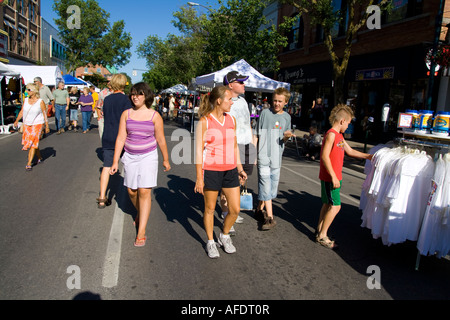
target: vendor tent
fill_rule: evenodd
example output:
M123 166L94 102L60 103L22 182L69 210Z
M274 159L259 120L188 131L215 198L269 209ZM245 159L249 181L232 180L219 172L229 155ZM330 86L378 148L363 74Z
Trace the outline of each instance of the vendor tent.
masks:
M3 76L20 76L20 72L14 71L12 68L5 64L1 62L0 63L0 75Z
M269 78L263 75L255 69L243 59L242 59L225 68L215 72L197 77L195 79L196 85L202 85L208 87L214 87L218 85L222 85L224 77L228 72L233 71L237 71L243 75L249 76L248 80L245 81L245 86L247 91L267 92L272 92L279 87L283 87L289 90L290 88L290 84L285 82L280 82Z
M185 85L181 84L178 84L174 86L163 90L161 93L172 94L178 94L187 95L194 94L194 92L188 90L188 89Z
M0 63L0 77L2 78L5 76L14 77L18 77L20 76L20 72L18 72L12 69L7 65L6 65L1 62ZM1 132L3 133L4 132L3 128L4 124L3 103L3 98L1 94L1 90L0 89L0 93L1 113L1 122L2 128Z
M71 75L67 74L68 75L63 75L63 80L66 86L88 86L88 83Z
M49 66L19 65L9 65L10 68L15 71L20 73L24 80L24 84L33 83L35 77L39 77L42 78L43 84L49 86L56 86L58 82L63 80L62 73L58 66Z

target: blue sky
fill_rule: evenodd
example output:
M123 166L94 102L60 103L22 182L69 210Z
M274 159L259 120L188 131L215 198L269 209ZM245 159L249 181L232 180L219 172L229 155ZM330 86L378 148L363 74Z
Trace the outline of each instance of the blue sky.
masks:
M180 9L184 5L189 1L179 0L131 0L127 1L119 0L97 0L101 8L110 13L109 21L111 25L116 21L121 20L125 20L125 30L131 34L133 47L131 49L132 56L129 64L121 68L119 72L125 72L131 77L133 82L135 83L141 80L143 71L137 71L137 77L132 75L132 69L147 69L145 60L137 58L136 48L138 44L143 42L149 35L156 35L164 40L168 34L179 34L178 30L170 23L174 19L172 14ZM56 27L54 20L57 16L52 10L53 0L41 0L41 14L43 18ZM207 6L217 1L192 1ZM198 7L199 12L204 13L206 9Z

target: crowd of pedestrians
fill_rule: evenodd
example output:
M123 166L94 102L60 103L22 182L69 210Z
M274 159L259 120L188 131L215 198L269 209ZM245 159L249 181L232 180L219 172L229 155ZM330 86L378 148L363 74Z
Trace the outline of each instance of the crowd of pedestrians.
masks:
M196 179L194 191L204 196L204 214L203 221L207 239L206 250L209 258L216 258L220 256L217 244L227 253L237 252L230 236L235 234L234 224L244 222L239 215L241 187L245 185L257 165L258 193L258 202L253 215L260 223L260 229L265 231L273 229L277 224L273 213L272 202L277 196L283 154L286 142L293 136L291 117L284 109L290 98L290 92L284 88L277 88L272 95L272 107L262 109L255 129L252 128L248 105L244 97L246 76L233 71L224 76L223 86L215 87L211 92L202 96L198 114L200 118L196 132L196 144L195 157ZM34 158L37 157L36 165L43 160L39 150L39 142L43 132L49 133L48 119L54 109L57 134L65 132L66 115L69 111L69 130L77 131L79 109L82 116L82 132L87 133L91 128L91 116L97 118L102 147L103 167L100 176L100 189L96 204L100 210L111 204L106 194L110 177L118 171L120 159L124 168L124 182L130 199L137 211L134 223L137 230L134 246L143 247L147 241L146 228L151 210L151 198L152 188L156 187L159 163L157 148L162 152L164 172L171 169L164 131L164 121L158 105L164 106L160 96L155 97L149 86L142 82L134 85L127 96L124 91L127 81L125 74L115 74L99 95L93 88L83 88L81 95L76 89L64 90L64 83L59 83L53 93L44 86L40 78L27 85L27 96L14 125L23 119L22 149L28 151L27 171L32 171ZM329 228L340 209L340 191L344 153L362 159L371 159L371 155L353 150L345 141L343 135L353 116L352 109L344 105L338 105L333 109L329 118L331 129L325 133L323 143L317 141L317 127L311 127L310 136L304 138L311 150L312 157L316 157L320 150L320 173L322 201L323 205L320 212L316 232L316 243L334 250L338 245L326 235ZM216 244L214 232L214 214L218 196L222 211L223 227ZM173 100L169 97L167 107L168 117L173 117ZM321 110L321 101L317 100L314 109Z

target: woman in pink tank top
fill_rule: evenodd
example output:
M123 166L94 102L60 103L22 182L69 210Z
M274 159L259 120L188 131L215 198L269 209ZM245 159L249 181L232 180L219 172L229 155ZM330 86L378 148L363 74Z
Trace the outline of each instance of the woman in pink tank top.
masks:
M240 161L235 131L235 119L227 113L233 103L231 91L228 87L223 86L214 88L211 93L203 96L199 110L200 120L196 132L196 166L197 178L194 191L203 194L205 206L204 213L204 225L208 240L206 246L206 250L210 258L219 258L219 253L214 238L214 213L218 195L221 189L227 200L230 211L224 219L223 230L218 239L219 245L223 246L226 253L234 253L236 250L231 241L229 232L240 212L240 180L245 181L247 177Z
M134 85L130 90L130 98L134 107L124 111L121 116L119 128L115 146L113 164L110 170L111 175L115 174L118 169L118 164L123 148L125 150L122 160L124 167L124 184L127 188L129 196L138 213L134 223L138 230L134 245L138 247L144 246L146 242L146 227L149 217L151 209L151 189L156 186L158 170L158 159L157 144L159 147L163 157L163 165L166 171L170 170L170 166L167 146L165 138L162 118L155 110L151 109L154 96L151 90L147 84L142 82Z

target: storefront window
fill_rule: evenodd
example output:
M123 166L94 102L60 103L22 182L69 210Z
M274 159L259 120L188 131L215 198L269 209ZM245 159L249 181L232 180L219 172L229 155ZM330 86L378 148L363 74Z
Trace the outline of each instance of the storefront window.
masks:
M285 51L289 51L297 49L303 48L304 28L304 24L303 19L299 16L298 15L297 19L288 35L288 45L285 49Z
M423 11L423 0L392 0L392 11L385 13L385 23L389 23L401 20L410 17L421 14Z
M412 85L411 108L411 109L422 110L420 109L425 109L426 98L427 86L427 80L418 80L417 82Z

